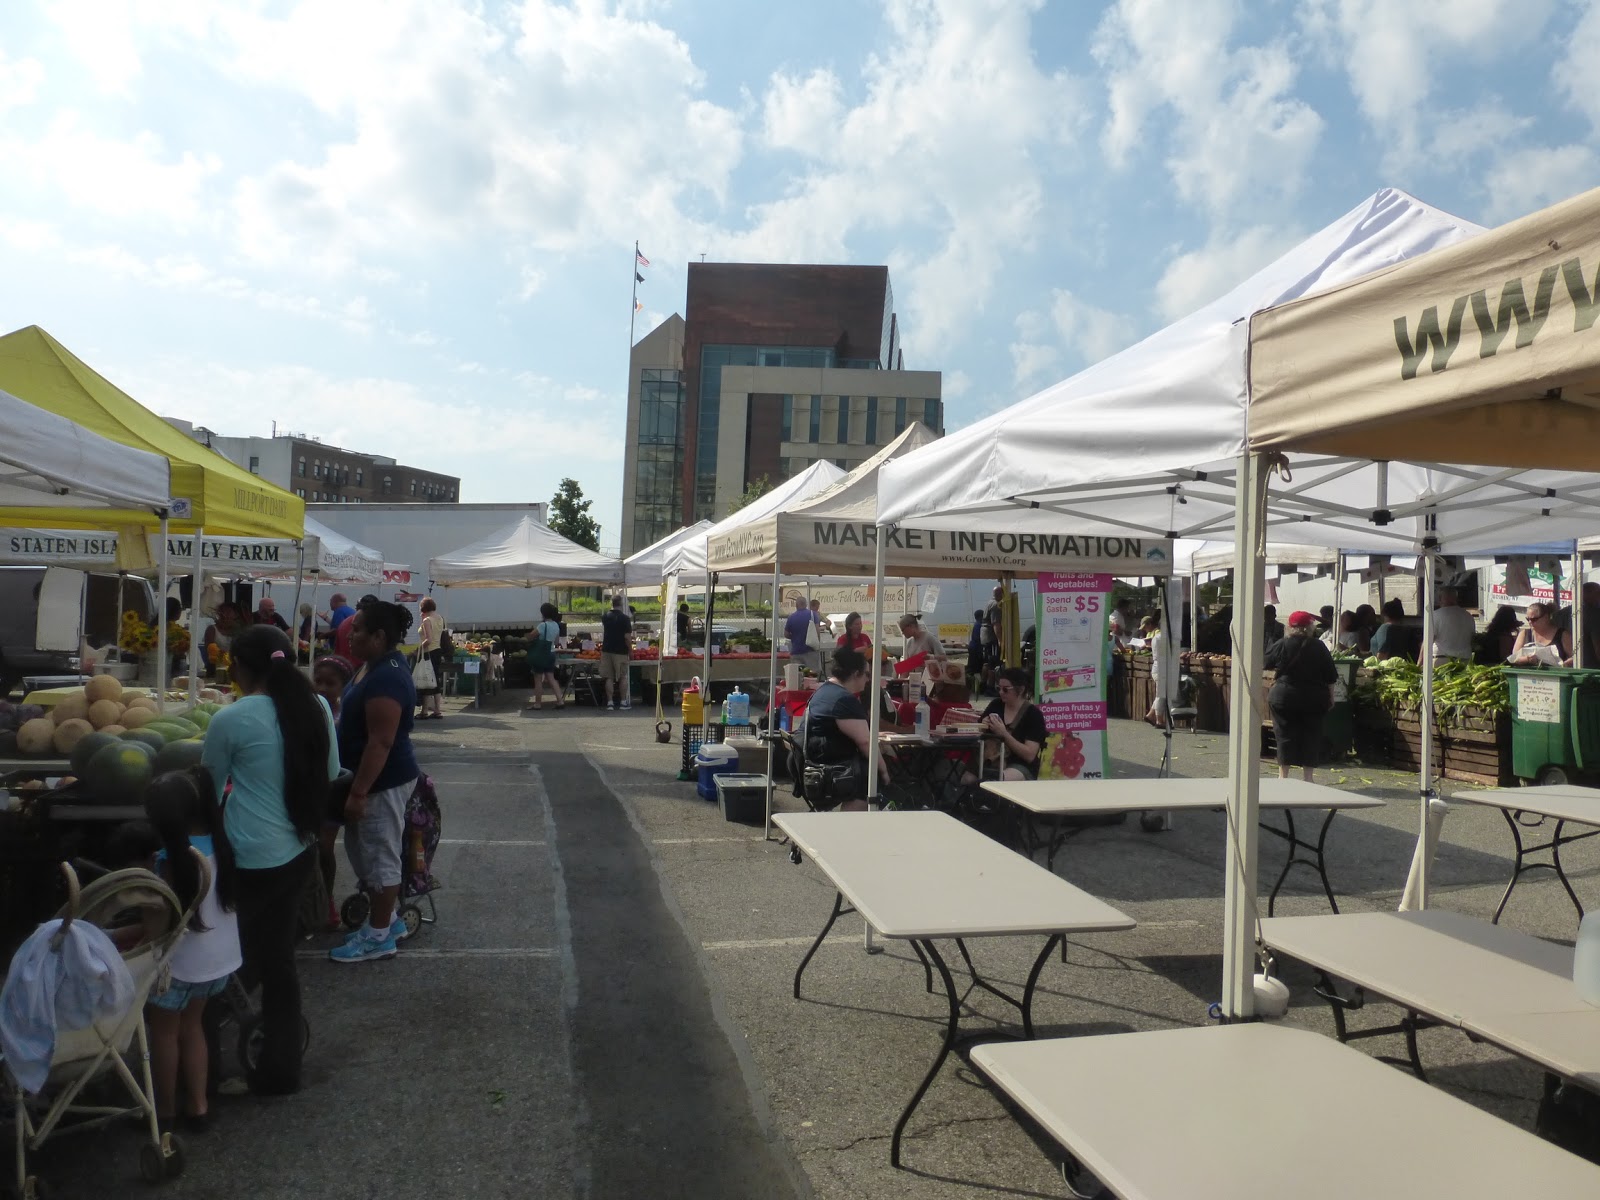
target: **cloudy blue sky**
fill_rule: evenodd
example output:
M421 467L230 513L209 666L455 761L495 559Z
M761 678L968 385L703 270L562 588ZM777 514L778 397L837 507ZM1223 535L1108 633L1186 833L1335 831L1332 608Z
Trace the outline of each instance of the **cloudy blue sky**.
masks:
M888 263L904 328L907 366L942 370L951 429L1020 399L1183 315L1386 184L1480 223L1498 223L1600 183L1600 0L1247 0L813 0L790 6L743 0L305 0L5 0L0 26L0 330L39 323L152 408L232 434L268 433L272 422L463 476L464 500L542 500L570 473L595 501L607 544L616 539L633 240L650 256L638 334L681 307L687 260Z

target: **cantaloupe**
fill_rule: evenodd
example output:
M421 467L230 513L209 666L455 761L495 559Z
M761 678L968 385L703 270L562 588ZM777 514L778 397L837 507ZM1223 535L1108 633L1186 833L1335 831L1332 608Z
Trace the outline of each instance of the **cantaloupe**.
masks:
M120 699L123 689L121 681L112 675L99 675L90 679L84 686L84 693L90 704L107 700L116 701Z
M88 720L89 702L81 689L62 698L52 709L50 715L54 723L58 726L68 720Z
M159 715L153 707L146 707L135 704L131 704L123 711L120 722L126 729L137 729L157 719Z
M56 726L51 719L44 717L27 721L18 729L16 734L18 750L23 754L37 756L50 754L53 750L53 743Z
M67 757L83 737L94 732L94 727L87 719L71 718L56 726L53 737L53 747L57 754Z
M88 717L91 724L97 729L120 722L124 706L115 699L102 699L92 702L89 708Z
M126 731L126 727L120 723L103 726L98 732L113 735L119 735Z
M137 695L127 702L127 706L145 708L153 712L160 712L160 707L155 698L147 695Z

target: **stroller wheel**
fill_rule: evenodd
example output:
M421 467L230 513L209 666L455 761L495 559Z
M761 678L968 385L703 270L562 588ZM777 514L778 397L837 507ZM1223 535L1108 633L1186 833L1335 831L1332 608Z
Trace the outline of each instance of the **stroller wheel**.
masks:
M798 865L802 858L800 849L798 845L791 845L788 855L790 862Z
M164 1151L166 1178L176 1178L182 1175L186 1165L185 1146L177 1135L169 1134L165 1139Z
M165 1180L167 1168L165 1155L159 1145L147 1143L140 1147L139 1158L140 1175L147 1184L159 1184Z
M414 904L406 904L400 908L398 915L404 926L406 932L405 936L409 938L417 933L422 923L422 915L420 907Z
M370 899L365 892L357 892L348 897L340 907L340 918L348 929L357 929L366 921L370 911Z

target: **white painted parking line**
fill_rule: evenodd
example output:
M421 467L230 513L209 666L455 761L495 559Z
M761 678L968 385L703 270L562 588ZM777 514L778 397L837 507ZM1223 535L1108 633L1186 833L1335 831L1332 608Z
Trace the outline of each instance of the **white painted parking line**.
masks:
M815 935L804 936L733 940L702 943L702 950L709 951L736 950L778 948L809 945L815 940ZM831 935L824 940L824 945L838 943L857 943L859 939L856 935Z
M760 836L752 834L743 836L725 836L653 839L652 845L683 845L761 841Z

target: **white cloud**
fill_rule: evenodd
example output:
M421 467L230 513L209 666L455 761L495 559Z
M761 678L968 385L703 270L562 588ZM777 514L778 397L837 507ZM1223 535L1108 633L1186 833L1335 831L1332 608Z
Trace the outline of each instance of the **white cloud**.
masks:
M221 164L215 156L190 153L169 154L160 136L144 130L125 140L107 137L85 128L78 113L69 110L58 113L41 136L33 140L16 135L0 135L0 157L13 181L26 180L53 205L63 198L70 205L88 211L121 218L154 219L185 227L201 215L205 184L220 172Z
M41 62L31 58L10 59L0 50L0 115L5 114L9 109L22 107L32 103L44 78L44 70Z
M1213 235L1203 248L1174 257L1158 282L1156 290L1159 313L1169 322L1185 316L1219 297L1301 240L1304 234L1295 230L1262 225L1249 228L1235 235Z
M1309 0L1305 10L1305 26L1313 39L1346 73L1363 114L1390 145L1384 161L1387 170L1400 171L1416 156L1423 131L1435 117L1424 110L1440 67L1455 59L1483 60L1539 36L1551 14L1556 0L1453 0L1446 10L1432 5L1395 3L1391 0Z
M1054 289L1048 313L1025 311L1015 320L1019 339L1010 345L1016 385L1028 392L1066 375L1068 366L1063 350L1071 351L1073 370L1091 365L1128 346L1134 338L1136 328L1132 318L1094 306L1066 289Z
M906 340L914 359L918 347L943 347L987 300L1008 252L1030 245L1047 202L1046 177L1063 171L1064 151L1076 137L1086 105L1083 87L1066 73L1041 71L1031 51L1032 22L1042 0L884 0L888 50L868 57L853 104L843 98L858 85L822 69L803 76L774 74L762 104L764 145L799 156L805 165L788 180L784 196L754 206L748 230L722 239L726 257L786 261L848 260L852 235L865 230L889 230L905 244L888 256L905 305Z
M1511 152L1498 160L1487 173L1485 181L1489 202L1486 218L1492 223L1500 223L1526 214L1594 187L1600 176L1600 155L1590 145L1570 144L1556 147L1532 147Z
M1171 110L1167 166L1182 198L1220 216L1258 195L1275 204L1298 191L1324 127L1322 116L1293 94L1297 67L1285 44L1231 47L1238 5L1230 0L1120 0L1103 18L1092 41L1095 58L1106 68L1109 116L1101 138L1102 149L1113 168L1126 167L1144 143L1156 140L1149 130L1159 109Z
M1553 72L1554 81L1570 107L1586 116L1596 130L1600 132L1600 94L1595 85L1595 68L1600 62L1600 4L1589 2L1566 42L1566 53L1556 65Z

